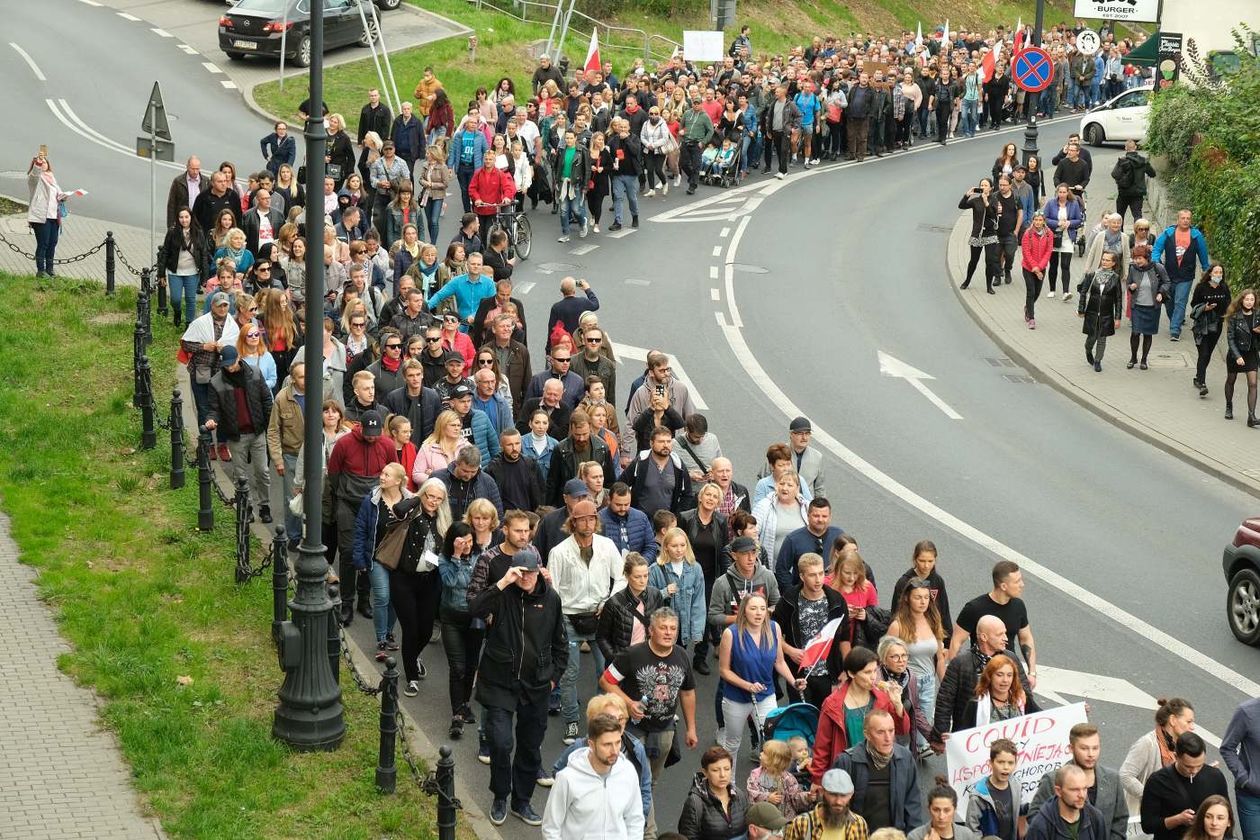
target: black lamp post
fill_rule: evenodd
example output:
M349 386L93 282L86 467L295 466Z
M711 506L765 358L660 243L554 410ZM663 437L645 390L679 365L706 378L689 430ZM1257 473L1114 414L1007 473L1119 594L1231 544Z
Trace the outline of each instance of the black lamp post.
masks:
M1027 165L1029 158L1039 155L1038 140L1039 130L1037 124L1036 107L1030 103L1027 108L1028 122L1024 134L1023 163ZM1034 32L1032 38L1033 45L1040 47L1042 43L1044 19L1044 0L1037 0L1036 6ZM1039 94L1026 94L1031 97L1039 96ZM1051 83L1054 83L1053 77Z
M346 733L340 687L330 668L328 652L329 622L336 621L325 584L328 569L322 537L323 430L322 425L322 334L325 272L322 249L311 247L306 253L306 335L304 359L308 371L304 425L304 493L305 533L296 562L296 594L289 607L293 619L280 625L280 658L286 673L273 723L273 737L301 751L337 749ZM319 197L323 192L327 132L324 123L323 94L323 0L312 0L310 15L311 60L309 78L310 103L305 127L307 196ZM324 226L322 201L308 201L305 226L307 239L319 242Z

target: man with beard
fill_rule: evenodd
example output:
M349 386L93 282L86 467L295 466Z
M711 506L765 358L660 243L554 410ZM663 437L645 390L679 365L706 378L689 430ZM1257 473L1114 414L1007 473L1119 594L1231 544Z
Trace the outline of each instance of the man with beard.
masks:
M542 476L536 462L522 456L522 435L514 428L508 428L500 434L501 454L493 459L485 470L498 486L505 509L533 510L543 504L544 496Z
M851 811L849 806L854 794L854 785L848 773L840 769L830 769L822 775L818 804L811 810L795 817L786 827L783 834L784 840L812 840L826 836L847 840L866 840L869 832L864 818Z
M1064 766L1075 766L1084 773L1084 784L1088 800L1100 813L1112 840L1124 840L1130 813L1117 770L1100 765L1101 739L1098 727L1092 723L1081 723L1073 726L1069 734L1069 748L1073 756ZM1045 773L1029 806L1029 815L1037 815L1043 805L1056 796L1056 788L1061 782L1056 779L1056 773Z
M1069 763L1061 766L1054 774L1054 797L1045 801L1029 820L1026 840L1055 840L1062 837L1071 837L1080 840L1107 840L1108 830L1100 810L1089 802L1090 785L1086 778L1086 771L1077 765Z

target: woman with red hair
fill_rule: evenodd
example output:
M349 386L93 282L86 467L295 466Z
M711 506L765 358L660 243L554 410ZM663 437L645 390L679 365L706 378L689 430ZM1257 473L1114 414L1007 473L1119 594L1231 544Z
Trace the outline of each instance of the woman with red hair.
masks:
M955 730L968 729L1014 718L1040 710L1032 696L1025 693L1017 674L1015 661L1005 654L996 654L988 661L978 679L974 698L967 703L961 721L957 723Z

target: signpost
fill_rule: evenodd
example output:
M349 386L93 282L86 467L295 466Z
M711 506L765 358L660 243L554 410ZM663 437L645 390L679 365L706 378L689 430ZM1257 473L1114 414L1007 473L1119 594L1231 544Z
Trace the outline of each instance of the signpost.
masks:
M141 130L149 136L138 137L136 147L138 156L149 158L151 166L151 229L149 259L154 259L156 254L156 208L157 198L156 175L156 164L158 160L174 161L174 147L159 82L155 81L142 121Z
M1054 79L1053 63L1049 54L1042 48L1034 46L1022 49L1011 64L1011 77L1021 89L1029 93L1039 93L1051 85Z

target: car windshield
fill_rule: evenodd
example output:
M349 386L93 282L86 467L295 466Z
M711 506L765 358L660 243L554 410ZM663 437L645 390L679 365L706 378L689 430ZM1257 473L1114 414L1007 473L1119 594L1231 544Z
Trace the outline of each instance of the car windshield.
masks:
M253 12L274 13L278 14L282 13L288 0L241 0L235 5L234 10Z

